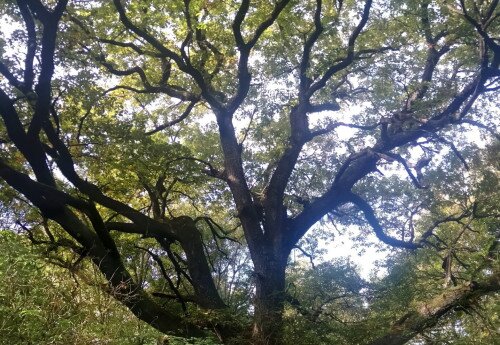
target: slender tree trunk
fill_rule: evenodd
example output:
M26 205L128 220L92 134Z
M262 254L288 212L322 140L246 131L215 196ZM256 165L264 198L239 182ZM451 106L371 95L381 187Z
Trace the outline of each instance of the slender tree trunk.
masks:
M254 323L252 333L252 344L259 345L278 345L282 344L283 314L285 295L285 277L286 259L271 259L267 260L259 260L255 262L256 280L256 292L254 306Z

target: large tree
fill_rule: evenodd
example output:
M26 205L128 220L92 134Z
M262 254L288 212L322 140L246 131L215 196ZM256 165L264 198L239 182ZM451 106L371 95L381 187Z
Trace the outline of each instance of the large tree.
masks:
M442 256L445 283L427 292L427 305L409 306L399 319L386 319L386 334L373 333L360 340L377 344L402 344L435 325L453 310L475 304L480 297L500 290L500 272L496 255L499 234L495 201L494 157L487 167L470 167L472 158L488 142L499 139L495 127L500 58L498 1L401 1L198 1L77 1L3 0L1 9L3 22L0 73L1 156L0 175L4 183L2 204L8 208L5 219L10 217L39 244L68 250L78 256L71 269L88 257L108 281L106 289L138 317L164 333L202 337L208 329L224 342L283 343L283 313L287 303L311 320L317 320L322 309L309 308L292 296L285 280L292 250L300 247L316 224L360 225L365 231L368 226L382 243L425 257L430 251ZM489 179L477 177L476 181L491 181L475 199L468 179L455 172L469 169L478 175L489 170ZM477 249L472 265L456 254L466 232ZM351 273L338 268L331 276L332 289ZM230 312L235 310L252 317L234 321ZM479 133L488 136L482 145L466 145L479 139ZM457 282L457 261L467 273ZM467 138L466 131L476 128L475 136ZM367 245L362 237L356 238L360 246ZM497 145L487 153L494 156Z

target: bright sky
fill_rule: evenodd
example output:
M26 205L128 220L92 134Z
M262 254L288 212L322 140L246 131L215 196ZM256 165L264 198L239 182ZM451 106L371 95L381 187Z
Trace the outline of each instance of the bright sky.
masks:
M387 249L383 251L369 245L364 246L362 253L354 247L355 242L351 238L350 233L355 233L361 231L355 227L351 227L350 229L346 229L345 233L336 236L334 241L330 244L322 244L327 248L327 253L324 260L328 260L340 258L347 258L358 267L361 277L369 281L371 275L374 273L377 278L382 278L387 273L385 269L380 267L376 267L376 262L385 260L390 253L390 248L387 246L383 246ZM372 243L381 243L372 232L367 238L368 241Z

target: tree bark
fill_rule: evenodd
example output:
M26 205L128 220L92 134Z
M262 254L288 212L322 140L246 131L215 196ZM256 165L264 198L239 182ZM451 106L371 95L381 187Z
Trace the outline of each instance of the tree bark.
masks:
M254 320L252 332L252 344L259 345L278 345L283 344L282 334L283 324L283 317L285 294L285 280L286 258L276 258L276 256L262 255L258 260L254 261L255 269L256 288L254 306Z

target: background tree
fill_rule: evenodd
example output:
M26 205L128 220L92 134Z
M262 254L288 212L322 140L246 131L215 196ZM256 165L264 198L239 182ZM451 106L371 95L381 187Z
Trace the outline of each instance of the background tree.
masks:
M499 74L498 1L363 1L268 1L231 3L204 1L176 1L84 2L20 0L3 2L2 17L16 30L3 32L0 102L2 148L0 174L6 186L3 206L36 243L63 248L95 263L108 283L107 290L138 317L164 333L201 336L209 329L225 343L280 344L283 340L285 302L306 312L285 282L290 253L304 242L315 223L328 221L341 225L357 224L372 229L379 240L390 246L417 251L408 261L422 259L427 266L439 261L446 281L433 284L415 275L414 305L406 305L404 313L388 313L382 333L363 339L376 344L401 344L434 326L454 309L468 307L500 287L497 253L499 211L487 201L498 196L475 198L468 181L476 145L466 146L466 128L475 127L497 138L494 113ZM364 286L348 266L319 269L317 279L352 301L351 318L375 302L355 298ZM311 296L306 305L309 320L334 305L331 294L317 304ZM474 171L488 181L485 195L495 189L493 163ZM462 241L478 254L465 263L460 253ZM341 338L341 330L332 329L330 334ZM360 236L359 246L369 244Z

